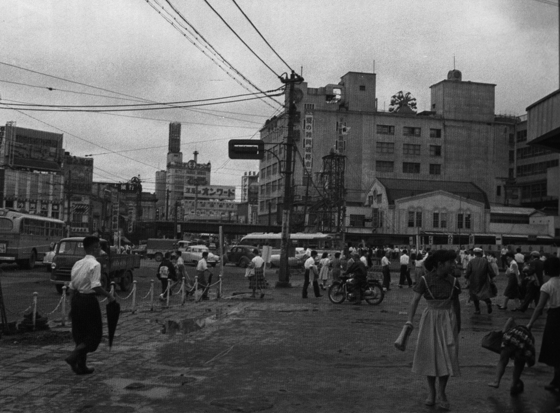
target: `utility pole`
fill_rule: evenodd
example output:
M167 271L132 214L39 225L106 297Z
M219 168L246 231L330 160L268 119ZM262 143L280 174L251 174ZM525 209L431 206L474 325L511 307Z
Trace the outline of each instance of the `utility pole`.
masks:
M288 94L286 104L286 108L288 111L288 132L286 145L285 158L284 198L282 218L281 251L279 271L279 279L275 287L291 287L289 276L289 262L288 258L289 254L290 238L290 214L292 206L292 186L293 164L294 128L294 122L296 114L296 108L294 96L295 83L301 83L303 78L292 71L290 78L284 78L280 80L284 83L288 85Z
M70 232L71 224L71 190L72 172L70 169L68 172L68 181L66 186L67 190L67 235L65 236L70 237L71 230Z

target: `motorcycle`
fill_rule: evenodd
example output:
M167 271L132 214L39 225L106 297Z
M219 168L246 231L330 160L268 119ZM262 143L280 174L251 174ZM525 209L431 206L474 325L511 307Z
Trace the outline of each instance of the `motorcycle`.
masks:
M328 291L328 296L330 301L335 304L340 304L347 300L350 302L356 301L356 297L354 292L356 280L350 275L341 275L338 281L333 282ZM362 285L362 298L365 299L368 304L373 305L378 305L384 300L384 292L380 282L378 280L367 278L367 285Z

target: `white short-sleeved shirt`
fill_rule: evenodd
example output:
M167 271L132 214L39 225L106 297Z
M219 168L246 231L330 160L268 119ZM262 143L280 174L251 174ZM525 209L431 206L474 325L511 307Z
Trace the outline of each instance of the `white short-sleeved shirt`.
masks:
M312 271L317 272L317 268L316 265L315 260L313 257L309 257L305 262L304 264L304 268L307 270L308 269Z
M251 262L253 263L255 268L261 268L264 264L264 259L260 256L255 256L252 260Z
M409 265L410 257L408 255L404 254L400 256L400 264L403 265Z
M560 277L551 277L547 282L542 285L540 291L547 293L549 295L549 299L546 305L550 308L560 307Z
M389 260L386 256L384 256L381 261L381 265L383 266L387 266L390 265L390 261Z
M361 262L364 263L364 264L367 268L368 264L367 259L365 256L361 256L360 259Z
M198 262L196 270L200 272L202 272L208 269L207 261L204 259L200 259Z
M84 258L76 262L71 271L71 280L69 286L69 288L84 294L92 294L96 292L92 288L101 287L101 266L94 256L90 255L86 255Z

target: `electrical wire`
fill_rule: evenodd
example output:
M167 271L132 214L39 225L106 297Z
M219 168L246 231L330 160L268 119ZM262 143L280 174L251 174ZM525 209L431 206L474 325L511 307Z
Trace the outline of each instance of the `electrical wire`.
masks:
M151 7L174 28L205 55L223 71L240 85L247 90L250 90L234 76L230 71L231 70L253 88L260 91L261 90L224 58L188 21L169 1L165 0L171 8L188 27L186 27L182 24L167 10L156 0L145 0ZM270 97L278 106L283 104ZM166 15L165 15L152 3L155 3ZM202 39L205 44L200 45L200 41L198 38ZM203 49L207 49L214 57L211 56ZM263 100L263 102L274 109L269 103Z
M55 109L40 107L19 107L20 110L27 111L43 112L86 113L120 112L165 110L183 108L217 105L242 102L254 100L258 99L262 99L262 97L249 97L247 98L231 100L196 104L171 106L158 107L152 108L138 107L115 109L108 108L104 109L83 109L53 108ZM16 109L0 102L0 105L6 106L7 108L15 110ZM280 96L284 93L277 93L269 96Z
M233 95L216 98L197 99L189 101L160 102L156 103L141 103L133 104L111 105L75 105L31 104L12 104L12 106L46 107L55 108L90 108L94 109L101 108L116 108L133 107L160 106L171 106L172 108L176 105L190 104L192 103L205 102L237 98L241 97L254 96L258 94L264 94L276 92L284 87L281 87L276 89L263 92Z
M241 8L235 0L232 0L235 5L259 35L262 39L269 47L282 62L287 66L290 71L294 72L294 71L284 60L269 43L264 37L261 33L256 27L251 20Z
M237 33L225 20L210 4L207 0L203 0L210 8L235 35L253 54L260 61L278 78L280 78L280 75L279 75L259 56L255 53L252 49ZM168 2L169 4L169 0L165 0Z

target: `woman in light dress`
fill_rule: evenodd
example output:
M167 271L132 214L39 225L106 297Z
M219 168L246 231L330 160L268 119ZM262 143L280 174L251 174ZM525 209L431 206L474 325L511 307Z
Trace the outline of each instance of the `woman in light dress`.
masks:
M331 262L329 258L329 254L326 252L324 252L321 258L319 263L320 265L319 277L320 285L321 289L325 290L326 289L327 281L330 277L331 266L330 265Z
M428 392L428 397L425 401L426 406L432 406L437 403L440 409L449 410L450 406L445 392L449 376L460 376L460 371L458 361L458 334L460 330L460 306L458 297L461 292L460 284L453 275L456 263L456 253L451 250L438 250L427 258L424 263L427 273L421 277L418 283L414 288L414 296L410 304L407 323L412 324L419 302L423 296L426 300L427 306L423 312L419 325L417 345L414 356L412 369L414 373L427 376ZM438 390L436 393L436 378L438 378Z

